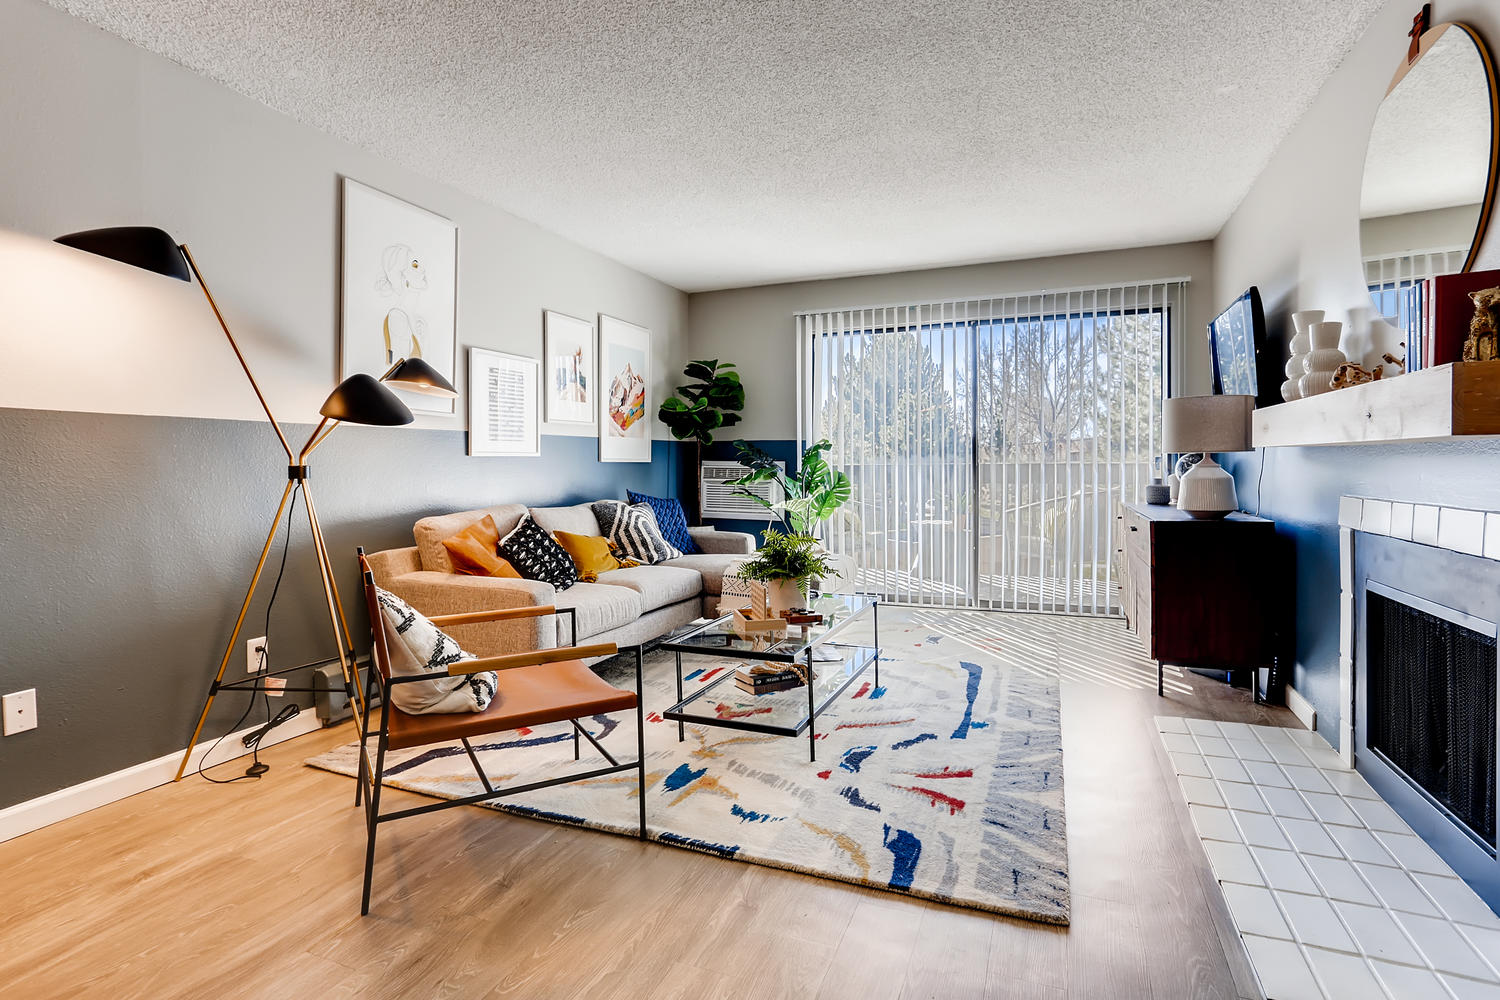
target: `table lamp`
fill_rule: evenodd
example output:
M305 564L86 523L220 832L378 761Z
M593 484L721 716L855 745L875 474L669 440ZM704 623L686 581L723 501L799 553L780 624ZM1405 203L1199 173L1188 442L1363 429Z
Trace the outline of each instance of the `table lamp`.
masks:
M363 711L363 693L357 682L352 640L308 482L308 456L342 423L386 426L408 424L414 419L409 407L384 383L391 383L406 391L451 398L458 394L446 378L420 358L399 359L380 378L359 372L346 378L335 387L320 408L321 419L299 451L294 452L187 247L159 228L136 226L89 230L57 237L57 243L186 282L196 280L277 437L288 459L287 481L237 619L175 780L181 780L218 692L260 684L262 679L314 666L321 661L264 672L243 680L224 682L224 677L286 508L295 490L301 490L318 564L330 624L338 650L346 693L358 723ZM283 691L309 691L313 688L287 688Z
M1233 477L1213 460L1213 453L1251 451L1250 425L1256 397L1248 395L1212 395L1167 398L1163 404L1163 447L1169 453L1203 452L1205 457L1183 476L1179 485L1177 506L1197 519L1220 519L1238 508Z

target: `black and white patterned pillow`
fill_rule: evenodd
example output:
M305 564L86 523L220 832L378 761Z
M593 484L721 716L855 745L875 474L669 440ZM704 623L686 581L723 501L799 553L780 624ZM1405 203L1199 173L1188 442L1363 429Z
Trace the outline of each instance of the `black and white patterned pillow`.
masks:
M645 564L653 564L680 557L683 553L666 541L651 507L645 503L628 504L618 501L606 500L591 505L604 537L623 555Z
M383 621L377 625L385 630L386 646L392 676L409 676L446 670L452 663L475 659L453 639L396 595L377 588L376 594ZM470 674L391 685L391 700L396 707L409 714L480 712L488 707L497 690L497 677L495 671L483 671Z
M549 583L559 591L567 589L578 582L578 570L569 553L539 525L529 513L523 516L515 528L499 542L499 552L525 578Z

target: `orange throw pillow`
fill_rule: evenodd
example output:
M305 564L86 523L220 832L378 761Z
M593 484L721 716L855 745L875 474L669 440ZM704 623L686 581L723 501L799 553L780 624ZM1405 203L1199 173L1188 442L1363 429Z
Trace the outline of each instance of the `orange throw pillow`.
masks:
M442 541L457 573L467 575L515 578L520 578L519 572L506 560L498 555L499 532L492 516L487 516L458 534Z
M577 568L580 581L595 583L600 573L621 568L621 563L616 559L606 538L558 531L554 533L555 539L568 553Z

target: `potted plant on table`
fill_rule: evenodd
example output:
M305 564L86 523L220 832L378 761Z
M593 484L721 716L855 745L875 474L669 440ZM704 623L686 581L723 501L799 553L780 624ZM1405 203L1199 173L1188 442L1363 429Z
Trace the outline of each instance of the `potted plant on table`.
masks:
M807 600L809 580L830 573L828 561L816 539L809 536L785 534L769 527L764 534L764 541L759 551L739 565L734 574L746 579L763 583L767 590L767 607L771 614L778 616L790 609L804 606Z

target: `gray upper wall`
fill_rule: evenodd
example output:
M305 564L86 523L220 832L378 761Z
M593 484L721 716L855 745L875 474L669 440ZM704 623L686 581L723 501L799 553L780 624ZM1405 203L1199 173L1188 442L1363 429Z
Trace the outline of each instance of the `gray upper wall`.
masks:
M6 135L0 149L0 276L4 275L8 365L29 375L0 383L0 406L135 414L258 419L255 401L197 288L49 244L53 236L82 229L129 224L157 225L188 243L280 418L310 421L337 378L339 175L351 177L455 221L459 227L458 387L464 390L465 346L476 346L539 357L544 308L594 320L601 311L653 330L653 383L669 386L684 354L687 295L498 209L297 122L219 84L34 0L0 0L0 117ZM419 417L419 426L463 430L462 399L455 417ZM547 425L543 433L592 435L580 425Z
M784 284L693 294L689 307L690 346L695 356L736 362L747 385L747 409L737 435L755 440L796 438L796 390L793 364L794 314L803 310L850 308L1032 292L1043 290L1182 277L1192 278L1187 291L1187 322L1178 326L1174 354L1186 374L1177 391L1208 392L1209 386L1206 326L1223 305L1214 291L1211 243L1203 242Z

